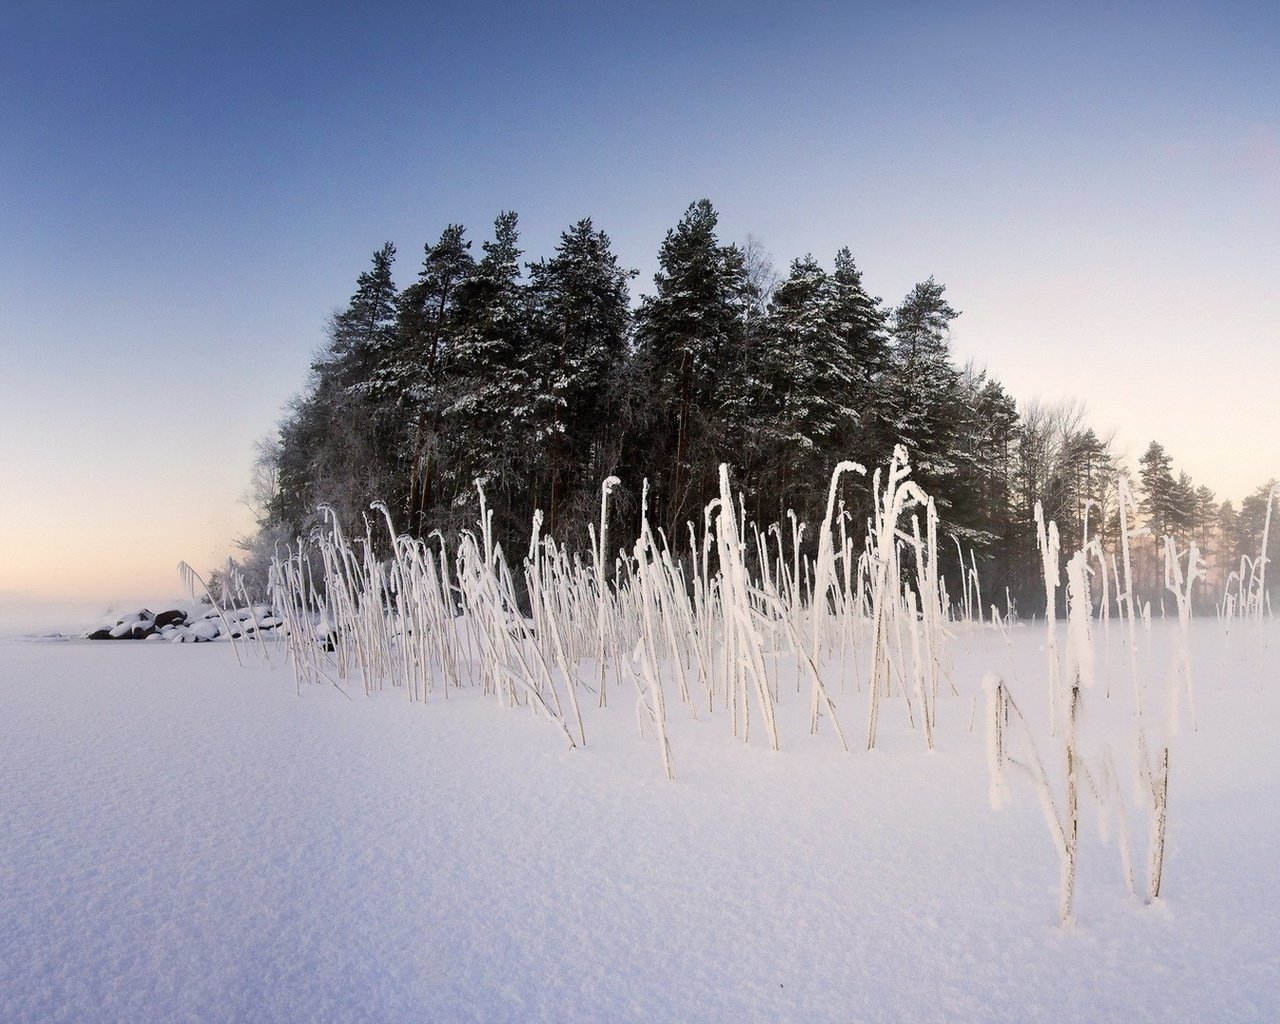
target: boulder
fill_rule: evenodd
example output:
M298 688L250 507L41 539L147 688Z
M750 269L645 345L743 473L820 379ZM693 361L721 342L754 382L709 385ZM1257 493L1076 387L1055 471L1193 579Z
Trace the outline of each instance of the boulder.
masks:
M109 628L110 638L115 639L142 639L154 630L154 616L145 608L138 611L127 614L119 618L114 626Z
M197 642L207 642L216 639L220 632L217 623L205 617L188 627L187 636L189 640Z
M228 611L224 620L218 611L211 609L198 618L180 609L169 609L155 614L144 608L120 616L113 625L107 625L83 635L87 640L130 639L134 640L163 639L172 642L208 642L221 639L235 639L280 628L284 621L269 605L263 604ZM319 638L332 648L331 627L324 623Z

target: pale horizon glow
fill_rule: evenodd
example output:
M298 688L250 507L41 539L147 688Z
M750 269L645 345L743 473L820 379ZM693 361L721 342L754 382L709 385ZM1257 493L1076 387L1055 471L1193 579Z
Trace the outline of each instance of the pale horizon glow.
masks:
M500 209L517 210L527 259L545 256L571 221L590 215L648 291L661 237L695 198L715 202L724 240L760 238L781 271L808 251L826 263L848 244L871 290L890 303L933 274L957 309L954 355L982 364L1019 400L1081 400L1099 432L1113 431L1130 465L1154 438L1193 479L1236 503L1280 471L1280 292L1273 277L1280 262L1280 14L1272 5L1240 3L1060 7L897 5L658 5L641 13L590 5L482 5L449 11L430 4L374 14L339 5L78 6L10 5L0 18L0 521L0 602L62 598L105 603L177 593L179 560L204 570L222 563L252 523L242 501L257 438L270 434L323 339L323 325L384 239L398 244L397 283L413 280L423 248L448 222L463 222L477 250Z

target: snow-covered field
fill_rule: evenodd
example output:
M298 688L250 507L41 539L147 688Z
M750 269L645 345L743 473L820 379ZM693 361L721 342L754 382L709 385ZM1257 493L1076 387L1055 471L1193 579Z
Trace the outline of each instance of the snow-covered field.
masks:
M723 711L692 718L674 703L667 722L677 781L666 780L653 740L638 735L633 692L600 709L585 701L587 747L570 751L546 719L465 686L414 704L395 688L374 693L295 683L278 646L271 662L238 669L228 645L0 641L0 1021L705 1021L1264 1021L1280 1017L1280 627L1238 622L1229 639L1215 620L1191 628L1197 730L1186 713L1171 743L1168 842L1162 896L1152 905L1126 891L1115 836L1103 843L1091 800L1082 813L1079 880L1072 924L1058 926L1058 857L1032 786L1014 775L1009 807L991 810L982 675L990 668L1007 679L1056 778L1060 746L1049 733L1043 624L1014 627L1008 648L997 630L966 627L953 645L955 688L939 699L935 751L929 752L899 697L885 700L876 751L860 750L865 696L834 693L854 751L844 755L829 729L808 734L809 693L779 686L781 752L771 752L758 728L747 745L732 736ZM1111 665L1086 694L1082 728L1110 737L1126 801L1134 790L1125 659L1118 631L1111 633ZM1139 663L1154 692L1165 675L1177 625L1158 621L1139 633ZM1138 892L1142 892L1146 836L1130 804Z

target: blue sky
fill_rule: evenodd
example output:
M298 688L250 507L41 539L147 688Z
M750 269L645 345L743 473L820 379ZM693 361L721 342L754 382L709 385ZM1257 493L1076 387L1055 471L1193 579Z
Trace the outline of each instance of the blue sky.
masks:
M727 240L757 235L780 265L810 250L824 261L849 244L873 291L892 302L932 273L963 312L953 341L958 357L976 356L1020 398L1084 398L1095 426L1114 429L1133 456L1155 437L1195 479L1236 500L1280 469L1277 410L1280 230L1280 11L1272 4L205 4L51 4L17 1L0 10L0 592L106 596L174 589L177 559L212 565L248 523L240 505L255 438L267 433L303 379L329 311L345 302L373 250L388 238L399 244L398 280L415 275L423 244L456 220L479 242L500 209L517 209L530 259L547 253L568 223L590 214L647 289L660 239L692 199L711 197Z

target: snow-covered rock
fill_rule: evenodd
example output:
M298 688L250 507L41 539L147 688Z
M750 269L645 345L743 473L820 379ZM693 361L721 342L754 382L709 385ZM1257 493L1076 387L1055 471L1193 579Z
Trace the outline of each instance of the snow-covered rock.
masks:
M214 640L220 635L221 630L217 622L208 618L204 618L190 625L187 631L188 639L197 642L205 642Z
M87 639L97 640L120 639L162 639L172 642L207 642L220 639L234 639L279 629L284 622L269 605L261 604L222 612L213 608L201 614L172 608L157 614L143 608L124 615L83 636Z

